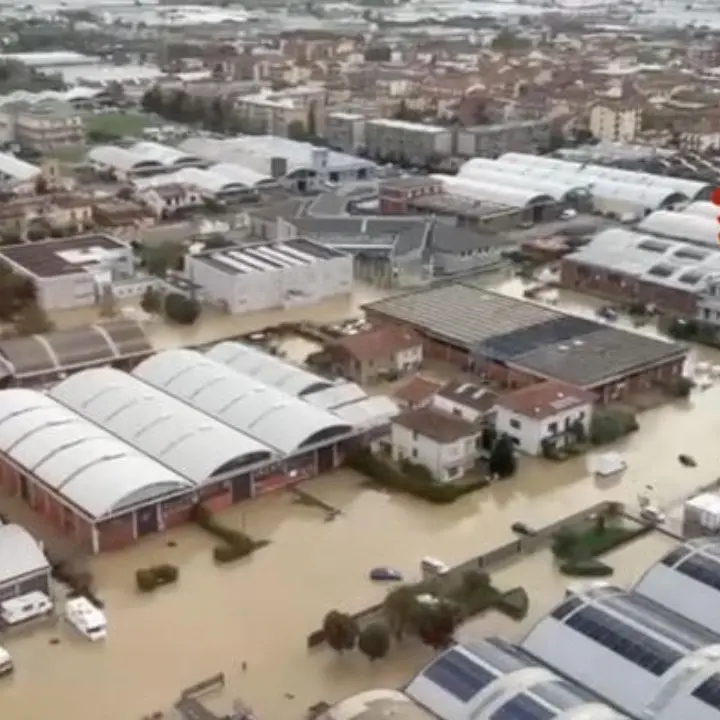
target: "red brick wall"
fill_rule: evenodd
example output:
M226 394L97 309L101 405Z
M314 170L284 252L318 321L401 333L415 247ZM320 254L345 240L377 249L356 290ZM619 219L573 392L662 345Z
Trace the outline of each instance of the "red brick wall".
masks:
M99 547L100 551L117 550L127 546L134 542L133 523L132 514L128 514L99 524L97 526L99 537Z
M20 492L20 476L13 466L0 457L0 489L4 492L12 496L18 495Z

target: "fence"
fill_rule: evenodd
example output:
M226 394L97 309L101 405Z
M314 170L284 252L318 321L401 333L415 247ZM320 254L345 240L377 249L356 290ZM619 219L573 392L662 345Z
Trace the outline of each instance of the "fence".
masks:
M612 508L623 514L623 505L614 502L604 501L536 530L534 535L523 537L472 558L451 568L448 574L443 576L443 581L452 586L462 581L463 575L469 571L482 571L489 572L520 556L529 555L548 546L557 532L567 527L572 526L585 519L596 515L608 513ZM382 602L350 614L357 622L382 613L383 606ZM308 635L307 644L310 649L325 642L324 630L320 629Z

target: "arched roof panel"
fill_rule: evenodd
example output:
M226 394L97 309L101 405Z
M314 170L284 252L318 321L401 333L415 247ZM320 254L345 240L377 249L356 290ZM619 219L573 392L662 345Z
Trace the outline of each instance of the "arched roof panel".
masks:
M97 368L75 374L57 385L49 392L52 397L75 412L105 428L129 444L199 485L210 479L218 469L231 465L239 467L270 461L275 454L270 448L257 440L227 426L188 405L126 373L110 368Z
M512 207L523 208L534 204L555 203L554 199L547 193L541 193L533 189L512 187L512 178L508 177L507 185L498 185L491 183L485 183L466 177L439 175L432 175L434 179L442 181L446 192L481 201L498 203Z
M664 237L714 247L718 246L718 223L716 219L678 212L660 210L649 215L637 226L638 231L655 234Z
M262 351L248 344L228 341L217 344L205 353L207 357L251 378L294 396L325 390L333 386L331 382L305 369Z
M155 167L161 170L164 165L150 158L144 158L127 149L113 146L96 146L89 151L88 156L89 161L107 167L120 170L126 172L141 168L151 168Z
M130 152L145 160L156 162L165 167L171 168L181 166L185 164L195 164L201 162L200 158L189 153L184 152L173 147L150 141L139 141L130 148Z
M0 391L0 451L94 519L99 519L126 509L140 498L146 500L193 488L191 483L155 461L145 456L99 427L92 424L45 394L25 389L8 389Z
M194 351L186 350L169 350L153 356L136 367L133 372L136 377L235 428L284 454L291 454L312 441L323 437L340 436L351 432L352 428L331 413L308 404L299 399L237 372Z
M698 217L709 218L716 222L720 216L720 208L710 201L696 201L689 204L682 212L683 215L698 216Z

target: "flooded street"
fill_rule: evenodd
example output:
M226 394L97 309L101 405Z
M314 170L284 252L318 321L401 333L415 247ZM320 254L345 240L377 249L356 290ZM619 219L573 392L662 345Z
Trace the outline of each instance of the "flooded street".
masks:
M345 470L308 482L307 489L344 512L335 522L326 523L320 510L294 504L288 494L266 497L224 513L221 521L272 543L249 560L217 568L211 558L213 539L192 526L149 539L126 551L96 558L93 562L99 595L105 601L110 630L106 643L94 645L75 636L65 624L0 639L15 658L17 676L0 684L2 717L45 720L62 707L62 716L81 720L135 720L168 706L183 687L223 670L228 675L228 696L239 695L267 720L300 720L309 706L322 699L332 701L367 688L400 686L429 659L430 651L413 644L392 650L388 658L372 666L356 652L341 658L324 648L308 653L305 640L331 608L352 611L382 599L385 589L366 580L369 569L377 565L395 566L411 580L419 575L419 558L429 554L452 564L511 540L510 524L519 520L538 527L605 499L633 503L647 485L654 486L657 505L675 502L718 477L719 385L681 402L640 415L640 432L617 444L630 466L624 474L599 481L587 474L587 458L577 457L563 463L522 458L517 478L472 495L449 507L437 507L399 495L389 495L363 487L361 478ZM214 319L195 328L154 327L153 339L157 347L203 342L256 329L284 320L335 321L357 313L357 307L383 293L367 287L350 299L289 312ZM530 594L532 614L519 626L493 613L466 627L463 634L503 633L514 639L560 598L568 582L554 571L549 552L543 551L495 574L500 588L523 584ZM619 583L631 582L672 543L655 535L609 556ZM148 596L138 594L133 584L136 569L165 561L180 567L179 585ZM497 276L486 283L510 294L522 293L522 282ZM589 303L562 296L560 306L588 314ZM312 352L313 346L294 342L283 349L293 358ZM682 452L696 457L698 468L683 468L676 458ZM720 353L701 349L698 356L712 363L720 363ZM60 637L60 645L49 645L51 637Z

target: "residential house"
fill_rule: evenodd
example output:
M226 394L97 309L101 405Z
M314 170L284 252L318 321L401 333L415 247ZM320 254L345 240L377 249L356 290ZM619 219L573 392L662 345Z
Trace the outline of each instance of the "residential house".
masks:
M415 375L393 392L393 397L399 407L405 410L415 409L427 406L431 403L434 395L442 388L441 384L428 379L420 375Z
M138 199L158 218L168 218L183 210L203 205L203 200L199 191L192 187L179 183L168 183L166 184L155 184L145 187L138 192Z
M396 377L416 371L422 363L423 357L422 338L412 330L393 325L383 325L352 335L347 335L329 344L327 350L334 372L361 384L366 384Z
M58 101L48 101L33 103L14 103L3 106L0 112L0 125L3 129L3 134L23 147L49 154L71 148L80 148L85 140L85 129L83 117L71 104Z
M507 434L520 451L532 455L539 455L551 448L559 449L568 444L576 442L581 434L588 435L596 398L594 394L577 387L557 381L548 381L524 388L499 397L496 402L495 427L499 434Z
M368 156L386 161L403 161L418 165L426 165L439 159L449 157L453 154L454 136L453 130L445 127L423 124L394 119L375 119L366 121L365 130L366 149Z
M492 415L498 396L480 381L476 378L460 378L448 382L435 393L431 401L432 407L445 413L461 417L472 424L480 424L489 419Z
M366 119L361 113L339 112L330 112L326 119L324 133L328 146L334 149L352 154L365 148L365 127Z
M459 479L474 466L481 449L481 431L479 427L457 416L446 414L432 408L421 408L405 412L394 419L391 428L391 445L393 458L397 461L407 460L426 467L437 481L444 482Z

